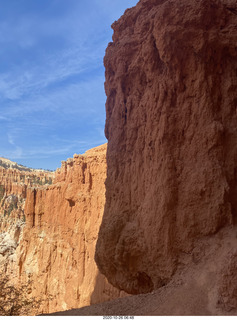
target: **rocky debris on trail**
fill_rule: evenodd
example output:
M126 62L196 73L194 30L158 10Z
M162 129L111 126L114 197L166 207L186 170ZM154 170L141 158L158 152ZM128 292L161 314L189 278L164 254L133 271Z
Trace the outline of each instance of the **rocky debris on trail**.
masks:
M72 310L49 314L53 316L60 316L75 315L79 316L86 315L90 316L95 315L131 315L144 316L148 315L167 316L171 315L175 316L212 315L236 315L237 288L236 273L236 260L237 230L236 226L224 227L219 233L211 237L205 237L197 241L193 250L188 253L183 253L175 274L167 285L161 287L155 290L150 293L134 295L117 299L107 302Z

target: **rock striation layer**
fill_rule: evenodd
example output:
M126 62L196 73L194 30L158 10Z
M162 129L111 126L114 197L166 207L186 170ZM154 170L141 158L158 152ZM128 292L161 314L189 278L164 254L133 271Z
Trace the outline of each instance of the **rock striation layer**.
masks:
M35 187L39 186L52 184L55 174L54 172L50 171L33 169L25 167L5 158L0 158L0 230L7 231L7 225L11 225L18 220L25 222L25 217L24 213L25 201L28 187Z
M28 290L28 283L23 284L19 282L18 273L18 263L17 248L22 238L22 234L26 223L25 208L26 196L28 187L34 187L51 184L54 178L55 173L50 171L30 169L4 158L0 158L0 275L0 315L16 315L20 310L24 309L24 289Z
M122 296L122 292L108 283L104 276L100 274L94 260L95 246L104 208L105 196L106 158L106 144L88 151L83 155L76 155L71 159L62 162L62 167L55 172L54 184L40 187L28 187L24 212L26 219L25 226L20 236L20 241L15 251L15 257L13 262L7 266L7 273L14 277L16 285L27 285L28 291L28 300L37 302L36 306L32 306L31 315L35 314L65 310L110 300Z
M17 163L4 158L0 157L0 196L2 188L6 194L7 195L11 194L20 195L24 198L26 197L26 188L29 186L36 186L48 184L52 184L54 177L54 172L45 170L37 169L33 169L25 167L26 166L18 165Z
M96 249L96 261L100 270L114 286L133 294L149 292L168 283L177 269L183 255L189 255L193 250L197 239L215 234L223 227L236 223L237 217L237 31L237 11L236 0L202 0L198 1L180 0L141 0L135 7L126 11L124 15L112 25L114 30L113 42L109 44L104 61L106 72L105 90L107 95L105 132L108 139L106 194L105 210ZM237 253L233 253L233 264L228 267L233 270Z

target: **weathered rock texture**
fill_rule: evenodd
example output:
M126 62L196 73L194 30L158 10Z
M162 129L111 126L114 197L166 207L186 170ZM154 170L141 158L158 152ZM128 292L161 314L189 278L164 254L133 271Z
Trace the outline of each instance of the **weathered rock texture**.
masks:
M79 307L109 300L124 295L119 290L111 286L104 277L99 273L94 260L95 246L104 208L105 196L106 158L106 144L88 151L83 155L76 155L71 159L62 162L62 167L56 171L54 183L49 186L27 189L25 209L26 223L18 246L15 251L16 260L8 268L8 274L15 274L16 284L28 284L29 298L38 301L37 308L32 308L31 314L59 311Z
M23 166L4 158L0 158L0 231L4 232L8 230L8 226L12 230L13 225L20 223L22 226L21 222L25 222L25 218L24 211L27 188L34 186L36 187L42 185L51 184L54 178L55 174L54 172L42 170L36 170L29 168Z
M9 221L8 217L11 216L11 218L22 218L24 215L24 209L26 194L27 187L38 186L47 184L51 184L54 178L55 173L50 171L40 170L36 170L29 168L23 166L4 158L0 158L0 220L7 216L7 220ZM2 225L1 223L0 230L1 230Z
M149 292L169 282L180 262L181 255L190 253L194 246L196 239L214 234L224 226L234 224L237 217L237 40L237 10L236 1L219 0L141 0L136 7L126 11L123 17L113 24L114 33L113 42L109 44L104 61L106 70L106 135L108 139L107 164L106 197L105 211L99 235L96 252L96 260L100 270L113 285L130 293L142 293ZM236 251L229 267L231 273L236 265ZM227 276L221 287L229 281Z
M26 197L26 188L29 186L36 186L48 184L51 184L54 178L55 173L51 171L44 170L38 169L33 169L25 167L7 159L0 157L0 193L2 188L7 195L11 194L20 195L24 198ZM1 192L0 195L1 197Z
M237 230L237 226L229 226L222 229L215 235L202 238L197 241L193 250L190 254L183 254L180 265L179 265L175 274L170 282L165 286L146 294L133 295L115 300L77 309L56 313L51 315L65 315L63 316L75 315L79 316L86 315L141 315L145 316L149 315L164 316L177 315L181 316L188 315L236 315L237 287L236 270L237 264L236 253L237 239L236 234Z
M28 187L46 185L51 184L55 174L54 172L40 170L36 170L29 168L23 166L4 158L0 158L0 287L1 291L0 298L0 315L9 315L17 309L13 310L12 305L20 298L13 295L19 293L22 300L22 308L24 303L23 288L28 290L28 283L19 283L18 274L18 263L17 248L22 238L22 233L25 226L25 205L27 190ZM19 307L21 303L16 302ZM7 289L10 285L12 287ZM3 285L4 282L7 286Z

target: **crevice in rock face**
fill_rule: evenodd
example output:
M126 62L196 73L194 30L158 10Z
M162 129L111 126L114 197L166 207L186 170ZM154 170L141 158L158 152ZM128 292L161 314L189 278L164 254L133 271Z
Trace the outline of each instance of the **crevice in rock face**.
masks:
M93 182L92 175L93 174L89 173L89 192L92 188Z
M154 59L153 61L154 67L158 69L161 74L163 73L166 67L165 68L165 63L162 61L160 56L159 49L157 47L156 40L154 36L152 34L152 39L154 51Z
M125 124L127 120L127 107L125 105L125 114L124 116L125 120Z
M235 168L234 171L234 177L231 182L230 180L229 186L230 188L229 195L229 199L228 199L231 205L231 211L234 225L235 224L237 224L237 168Z
M33 192L33 204L34 202L33 206L35 209L36 199L36 189L34 189ZM35 211L33 211L32 214L32 227L35 227Z
M23 263L20 259L19 264L19 276L21 276L22 272Z
M154 287L154 285L150 277L144 272L138 272L136 276L137 277L137 281L138 287L139 288L141 292L147 293L153 291Z
M75 201L74 201L70 199L71 200L68 200L70 207L74 207L75 205Z
M14 239L17 244L18 241L21 233L21 229L20 226L16 226L16 229L14 235Z
M237 15L237 8L226 7L226 9L233 13L233 14Z
M82 183L85 184L85 172L87 168L87 164L85 163L83 163L82 166Z

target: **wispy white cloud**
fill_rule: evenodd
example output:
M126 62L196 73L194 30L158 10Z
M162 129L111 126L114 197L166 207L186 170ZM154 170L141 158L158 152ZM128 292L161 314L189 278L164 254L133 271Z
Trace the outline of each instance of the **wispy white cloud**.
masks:
M8 121L9 119L7 117L3 116L0 115L0 120Z
M17 146L15 143L14 137L9 131L7 134L8 142L13 148L14 149L9 151L5 150L4 155L9 158L16 158L21 159L22 155L23 155L23 151L21 147Z
M4 156L10 159L18 160L27 159L44 159L49 158L52 156L58 156L56 155L62 156L66 154L69 155L66 157L72 157L76 153L83 153L87 150L98 145L105 143L105 139L99 139L94 141L73 141L69 143L62 142L61 146L53 148L46 146L41 146L41 148L28 148L30 149L25 148L24 151L21 147L17 146L12 150L4 150ZM66 160L65 157L61 157L60 160ZM1 148L0 152L2 152Z
M22 148L18 147L16 147L15 150L11 151L12 152L7 153L7 157L11 159L22 159L23 152Z
M8 136L8 140L9 144L14 145L15 145L13 138L9 132L7 135Z
M78 114L90 116L93 113L97 111L98 105L103 108L102 113L104 112L104 104L105 98L102 85L103 83L103 76L92 78L75 84L73 83L56 90L47 91L43 95L37 92L32 93L31 95L21 99L20 101L10 103L5 111L5 116L13 118L26 117L37 113L38 112L55 112L55 118L63 114L69 115ZM40 123L38 122L41 126L46 124ZM33 122L37 122L37 117Z
M39 93L46 88L53 85L58 84L62 81L73 76L79 76L87 71L92 70L98 67L99 63L101 63L103 54L102 55L103 50L101 46L92 51L91 48L74 48L61 53L60 55L53 55L46 57L40 66L30 65L26 71L25 66L4 74L0 75L0 92L2 97L11 100L18 100L26 95L33 95Z
M88 2L73 0L66 2L59 0L51 0L47 5L47 11L42 12L35 8L41 6L41 2L29 1L31 7L36 9L29 11L27 6L18 5L18 1L8 18L0 12L0 44L3 49L0 53L0 58L3 62L0 68L0 83L1 125L0 152L7 157L17 160L22 159L63 159L76 153L80 153L106 141L104 136L105 108L103 57L107 44L111 39L110 24L123 13L124 9L135 4L136 0L115 0L111 3L107 0L92 0Z
M21 19L13 22L11 19L3 21L0 22L0 44L5 46L13 42L20 47L25 48L27 48L34 45L36 40L34 36L35 25L35 21L29 17L26 19Z

